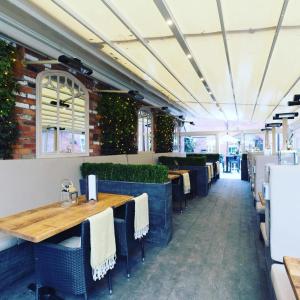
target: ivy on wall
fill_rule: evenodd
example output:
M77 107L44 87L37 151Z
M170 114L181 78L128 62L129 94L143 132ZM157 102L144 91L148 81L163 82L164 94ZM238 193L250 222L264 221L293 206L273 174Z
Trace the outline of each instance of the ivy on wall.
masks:
M174 135L175 121L173 117L169 115L165 114L158 114L156 118L156 130L155 134L156 148L156 152L159 153L172 152L173 150L173 143Z
M15 48L11 45L0 39L0 159L8 159L12 157L13 145L15 144L18 137L18 124L15 118L15 93L18 89L17 83L14 77L14 72L13 68L16 61L16 52Z
M101 152L102 155L131 154L137 154L137 115L138 107L136 102L126 94L103 93L98 106L98 112L100 116L100 128L101 132L100 136Z

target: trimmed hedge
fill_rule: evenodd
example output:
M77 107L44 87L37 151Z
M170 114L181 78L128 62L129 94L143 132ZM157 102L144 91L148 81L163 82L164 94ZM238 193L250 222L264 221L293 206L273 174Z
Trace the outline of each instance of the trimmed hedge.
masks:
M158 162L169 167L180 166L205 166L206 164L206 157L175 157L161 156L158 158Z
M158 165L127 165L123 164L103 163L83 163L81 166L81 172L83 179L88 175L92 174L96 175L99 179L103 180L120 181L136 182L153 183L163 183L168 182L168 168L164 166Z
M190 157L203 157L205 156L207 160L207 162L214 162L219 161L220 157L220 154L216 153L204 153L206 154L198 153L187 153L187 156Z

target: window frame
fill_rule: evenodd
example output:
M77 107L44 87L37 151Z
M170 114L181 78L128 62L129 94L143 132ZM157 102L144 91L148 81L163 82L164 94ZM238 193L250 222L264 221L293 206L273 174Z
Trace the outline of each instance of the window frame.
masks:
M138 153L151 153L155 152L153 150L154 145L153 144L154 139L153 130L153 122L154 120L153 115L150 109L146 108L140 108L138 111L138 116L137 120L138 124L138 134L137 132L138 138L138 147L139 149L140 139L139 120L140 120L139 116L140 112L144 112L150 115L151 121L151 150L139 150L138 148ZM143 139L145 135L143 133ZM143 142L143 146L144 148L144 144Z
M78 157L89 156L89 95L88 90L81 81L80 81L73 75L66 71L58 70L46 70L39 73L36 78L36 158L48 158L71 157ZM41 104L42 100L42 80L48 76L63 76L70 79L80 87L84 93L85 105L85 151L81 153L74 153L76 152L67 153L59 152L59 144L57 151L53 153L44 153L42 150L42 124L41 120L42 114L42 108Z

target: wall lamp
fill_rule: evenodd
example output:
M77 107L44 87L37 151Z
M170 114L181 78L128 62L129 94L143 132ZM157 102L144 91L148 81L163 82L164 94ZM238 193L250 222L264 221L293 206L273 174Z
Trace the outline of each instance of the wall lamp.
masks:
M23 61L24 66L28 65L32 65L57 64L61 64L81 74L88 76L92 75L93 71L93 70L83 64L80 59L66 56L67 55L60 55L57 60L48 60L28 61Z
M288 101L288 106L293 106L300 105L300 94L295 94L297 95L294 95L293 101Z
M268 128L278 127L281 127L282 125L282 123L276 122L272 123L266 123L265 126L266 130Z

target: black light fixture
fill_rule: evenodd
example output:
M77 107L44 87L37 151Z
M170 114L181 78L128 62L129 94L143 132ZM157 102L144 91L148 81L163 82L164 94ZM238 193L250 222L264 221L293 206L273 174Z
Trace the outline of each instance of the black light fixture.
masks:
M295 94L297 95L294 95L293 101L288 101L288 106L293 106L300 105L300 94Z
M166 106L162 107L161 106L161 110L166 111L168 110L168 107Z
M195 123L192 121L188 123L190 123L191 126L192 124L194 127Z
M135 100L140 101L144 99L144 97L143 95L138 92L140 91L134 90L114 90L106 89L108 90L96 89L93 90L94 92L107 93L126 94L127 94L133 98Z
M62 55L58 57L58 62L84 75L90 76L93 72L93 70L89 68L82 63L80 59L76 58L69 57L65 55Z
M275 114L275 117L274 115L273 120L291 119L295 119L293 118L298 117L298 112L290 112L288 113L279 113Z
M266 128L281 127L282 125L282 123L276 122L272 123L267 123L265 124L265 128Z
M270 131L272 129L270 127L266 127L261 129L262 133L264 131Z
M178 118L182 120L183 118L184 120L184 116L183 115L179 115Z
M66 101L61 100L59 102L59 106L63 108L68 108L71 106L68 104L64 102ZM50 101L50 104L54 106L57 106L57 101Z

